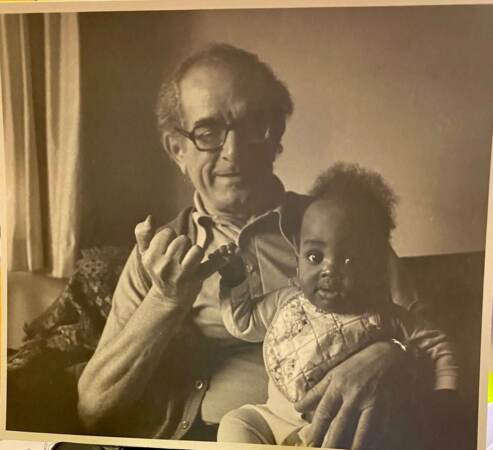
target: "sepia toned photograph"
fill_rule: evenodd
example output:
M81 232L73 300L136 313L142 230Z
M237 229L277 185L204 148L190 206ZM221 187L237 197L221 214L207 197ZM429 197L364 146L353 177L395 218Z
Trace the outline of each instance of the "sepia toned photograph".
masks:
M3 348L5 432L50 433L53 443L68 435L97 439L157 439L163 447L197 448L198 443L255 444L362 450L476 450L478 445L480 390L481 339L484 319L491 330L491 311L483 318L483 291L493 126L493 5L441 6L353 7L25 13L0 14L0 73L3 120L4 209L2 265L7 284L1 306L7 337Z

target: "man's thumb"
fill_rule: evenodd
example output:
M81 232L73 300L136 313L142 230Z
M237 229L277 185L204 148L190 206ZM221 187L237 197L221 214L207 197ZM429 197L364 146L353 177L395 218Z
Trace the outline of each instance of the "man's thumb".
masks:
M135 228L135 236L138 249L141 254L146 251L149 246L155 231L153 221L151 214L144 221L137 224Z

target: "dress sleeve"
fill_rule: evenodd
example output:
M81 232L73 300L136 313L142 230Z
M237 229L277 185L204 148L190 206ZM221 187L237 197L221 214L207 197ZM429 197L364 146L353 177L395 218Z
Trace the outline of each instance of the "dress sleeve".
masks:
M251 297L247 280L245 280L238 286L231 288L221 284L220 289L220 301L222 318L225 326L229 333L238 338L250 342L262 342L265 336L267 330L282 300L286 295L288 288L282 288L258 297Z
M409 347L423 354L432 361L434 369L434 390L448 389L453 390L458 389L459 377L459 369L455 349L453 344L448 336L431 322L428 318L420 314L415 314L409 311L401 310L400 316L406 342Z
M435 389L457 389L459 378L459 370L454 346L448 336L435 325L430 317L427 305L420 300L415 281L403 263L398 257L393 249L389 246L389 272L390 292L393 303L402 313L404 320L404 332L409 345L426 354L433 361L435 369Z

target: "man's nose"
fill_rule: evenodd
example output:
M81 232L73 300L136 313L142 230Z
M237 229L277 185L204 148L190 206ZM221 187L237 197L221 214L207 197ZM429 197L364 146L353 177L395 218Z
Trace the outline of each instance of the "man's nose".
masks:
M235 130L230 130L227 136L221 151L221 156L225 159L234 164L238 163L240 156L240 152L242 143L240 138Z

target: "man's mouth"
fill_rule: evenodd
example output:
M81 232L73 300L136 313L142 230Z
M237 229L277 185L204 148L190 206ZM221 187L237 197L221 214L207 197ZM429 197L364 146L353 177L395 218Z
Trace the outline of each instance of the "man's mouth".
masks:
M239 171L221 171L214 174L215 179L222 183L226 183L230 185L241 185L247 181L245 174Z
M239 172L221 172L214 175L217 177L234 178L238 178L241 177L241 173Z
M226 167L217 168L214 170L213 175L217 177L221 177L230 178L240 177L242 175L242 171L240 167L230 166L231 167L224 166Z

